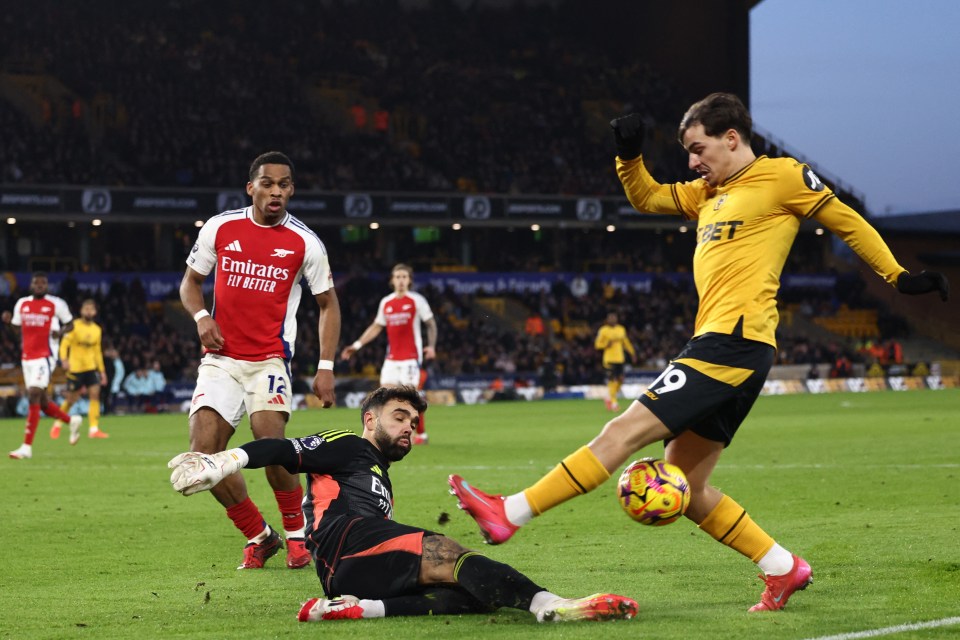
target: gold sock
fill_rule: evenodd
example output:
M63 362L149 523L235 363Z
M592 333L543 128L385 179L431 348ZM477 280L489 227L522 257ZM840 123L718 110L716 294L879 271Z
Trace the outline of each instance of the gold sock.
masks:
M100 400L91 400L89 403L88 414L89 424L91 428L98 428L100 413Z
M617 382L612 381L607 383L609 398L611 403L616 403L619 386Z
M609 478L610 474L589 448L584 446L567 457L557 466L524 492L526 498L534 514L539 515L565 501L593 490Z
M59 408L65 413L68 413L70 408L72 407L72 403L68 402L69 401L64 400L61 404Z
M755 563L761 559L773 546L775 542L766 532L757 525L742 507L732 499L725 495L717 505L700 524L699 528L706 532L718 541L749 558Z

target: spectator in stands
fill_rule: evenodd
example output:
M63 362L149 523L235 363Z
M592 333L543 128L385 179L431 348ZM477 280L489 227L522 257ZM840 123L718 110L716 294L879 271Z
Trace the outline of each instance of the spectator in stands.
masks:
M165 410L166 402L166 388L167 382L158 360L154 360L150 369L147 374L150 384L151 391L148 410L152 409L155 412L161 412Z
M528 336L535 337L540 337L544 335L545 331L545 325L542 316L538 313L534 313L527 318L525 322L525 332Z
M150 378L147 368L141 365L136 367L134 371L129 374L124 381L122 386L127 398L129 408L132 413L141 413L144 411L148 401L153 395L154 386Z
M105 364L108 378L107 383L104 388L104 413L111 413L115 412L116 408L115 404L118 398L125 376L125 368L122 360L116 348L112 346L108 346L104 351Z
M830 369L830 378L849 378L853 373L853 365L846 353L839 353L833 363L833 365Z

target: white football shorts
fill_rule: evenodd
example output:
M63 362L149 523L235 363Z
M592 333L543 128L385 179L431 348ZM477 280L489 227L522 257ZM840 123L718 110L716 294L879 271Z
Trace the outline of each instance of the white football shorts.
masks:
M56 366L54 357L46 357L26 360L21 360L22 372L23 377L26 388L35 388L46 389L49 385L52 373Z
M420 382L420 366L418 360L414 359L407 360L385 360L381 371L380 384L392 386L403 385L408 385L417 388Z
M263 410L290 413L292 395L289 372L285 361L279 358L273 358L261 361L242 361L216 354L206 354L201 361L198 371L198 379L191 403L190 416L202 407L212 408L236 429L245 411L248 416Z

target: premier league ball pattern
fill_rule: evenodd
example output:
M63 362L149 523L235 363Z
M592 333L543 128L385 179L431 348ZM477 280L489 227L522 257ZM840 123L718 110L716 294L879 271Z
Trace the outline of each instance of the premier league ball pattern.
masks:
M690 501L690 490L686 477L680 468L661 459L645 458L630 463L623 471L617 484L617 496L623 510L634 520L645 525L660 526L675 522L685 511Z

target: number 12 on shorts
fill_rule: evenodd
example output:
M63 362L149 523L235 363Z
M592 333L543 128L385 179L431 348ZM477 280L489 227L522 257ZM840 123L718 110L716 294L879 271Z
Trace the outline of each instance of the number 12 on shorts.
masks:
M278 394L284 394L286 389L286 381L284 377L272 374L268 374L267 377L269 384L268 393L271 394L277 393Z

